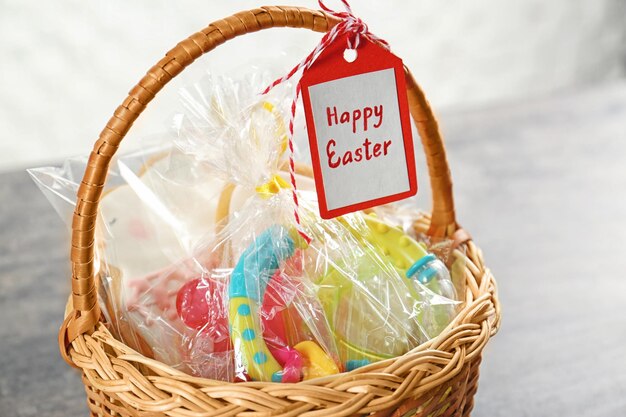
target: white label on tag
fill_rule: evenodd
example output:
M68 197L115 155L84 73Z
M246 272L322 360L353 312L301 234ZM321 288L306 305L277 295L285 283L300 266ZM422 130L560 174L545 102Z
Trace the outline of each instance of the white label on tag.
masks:
M410 191L410 185L400 113L394 69L390 68L337 79L308 87L317 141L317 147L323 180L327 209L332 210Z

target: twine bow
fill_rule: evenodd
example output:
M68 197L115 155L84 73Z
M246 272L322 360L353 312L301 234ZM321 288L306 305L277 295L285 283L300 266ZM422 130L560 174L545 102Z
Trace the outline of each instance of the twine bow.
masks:
M348 49L357 49L360 44L360 37L364 36L371 41L380 45L389 51L390 48L388 42L370 32L366 23L361 19L353 14L351 7L347 0L341 0L345 8L345 11L341 12L331 9L325 5L322 0L318 0L318 4L323 11L330 15L341 19L341 22L332 29L336 29L340 32L338 36L345 33L352 33L354 36L348 38L347 43ZM346 27L341 28L342 24Z
M341 0L346 11L336 11L326 6L323 0L317 0L320 7L325 13L342 20L324 35L318 45L307 57L294 67L284 76L275 80L263 91L262 95L269 93L274 87L287 81L300 71L304 74L326 48L342 36L348 34L353 35L347 37L347 49L355 50L359 47L362 36L386 49L390 49L388 42L371 33L366 23L360 18L355 16L347 0ZM310 244L311 239L302 229L299 214L299 206L295 174L294 150L293 143L294 123L296 108L301 92L301 85L298 81L294 98L291 104L291 113L289 123L288 139L289 157L289 170L294 205L294 216L296 221L298 233Z

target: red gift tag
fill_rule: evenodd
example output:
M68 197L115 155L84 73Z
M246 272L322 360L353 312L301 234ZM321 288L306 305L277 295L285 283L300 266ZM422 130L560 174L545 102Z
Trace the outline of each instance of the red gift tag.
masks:
M333 42L325 49L301 78L302 95L321 217L326 219L407 198L416 194L417 184L414 152L404 70L401 59L380 46L363 37L358 47L356 59L349 63L344 57L348 35L344 35Z

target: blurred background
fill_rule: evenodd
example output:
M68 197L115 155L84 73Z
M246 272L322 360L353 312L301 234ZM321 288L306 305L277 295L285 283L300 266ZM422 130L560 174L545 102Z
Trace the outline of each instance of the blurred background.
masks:
M0 0L0 133L0 171L57 162L69 156L86 154L112 112L135 82L175 43L220 17L265 3L258 0L219 1L213 0L176 2L160 0L58 0L53 2L29 0ZM626 72L626 0L450 0L446 1L426 0L352 0L353 10L368 22L372 31L390 42L395 53L403 57L438 111L481 107L548 94L622 77ZM204 65L196 65L164 92L131 132L130 137L163 131L176 105L176 87L195 81L203 71L231 73L259 66L278 76L290 68L319 41L319 34L284 29L271 31L238 40L203 59ZM280 0L280 4L295 4L317 7L317 2L310 0Z
M623 312L626 299L624 241L626 222L626 0L351 0L354 12L368 22L370 30L389 41L395 54L401 56L425 91L439 117L454 178L457 216L478 241L497 279L503 308L503 328L485 350L474 417L547 416L626 417L626 317ZM133 0L0 0L0 303L0 416L80 416L86 412L79 377L60 360L55 340L69 288L69 232L26 173L25 167L60 164L67 157L87 154L111 114L142 75L177 42L222 16L270 2L318 8L314 0ZM252 71L268 71L268 76L281 77L318 43L320 34L290 29L275 29L236 39L199 60L163 90L139 119L123 144L129 150L143 138L168 129L178 108L178 88L197 82L206 71L238 77ZM428 208L428 185L422 151L418 152L419 206ZM327 0L337 8L340 0Z

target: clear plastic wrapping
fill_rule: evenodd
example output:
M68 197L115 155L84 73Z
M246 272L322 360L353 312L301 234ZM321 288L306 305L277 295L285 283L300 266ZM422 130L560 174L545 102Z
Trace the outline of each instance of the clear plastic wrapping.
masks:
M310 244L298 233L293 214L294 205L287 167L286 97L258 95L265 83L257 75L241 82L210 76L181 93L182 112L174 117L173 132L147 142L141 151L120 157L110 173L107 189L101 201L97 231L96 268L100 286L100 300L111 332L137 351L196 376L228 381L259 381L296 382L347 371L378 361L401 355L440 333L454 317L461 278L450 277L449 268L455 258L450 241L432 242L414 230L415 211L399 203L323 221L319 216L313 182L304 168L297 176L301 227L311 239ZM40 168L29 171L61 216L69 221L84 159L73 159L60 168Z

